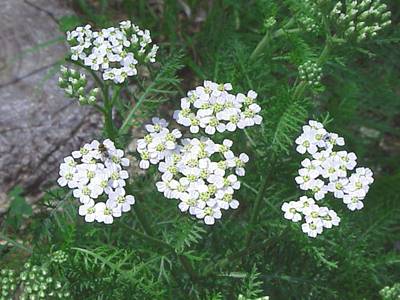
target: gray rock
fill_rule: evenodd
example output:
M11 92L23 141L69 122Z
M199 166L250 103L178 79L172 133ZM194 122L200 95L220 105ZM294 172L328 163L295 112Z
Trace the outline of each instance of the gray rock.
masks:
M56 19L66 14L71 14L67 7L63 6L62 1L52 0L1 0L0 5L0 26L2 30L0 37L0 195L0 213L6 209L8 201L6 194L14 185L21 185L26 191L30 201L36 199L44 185L56 180L59 163L65 156L85 142L91 140L99 134L98 127L100 116L90 108L80 106L75 101L65 98L62 90L57 87L57 70L66 52L66 47L63 41L63 34L59 32Z

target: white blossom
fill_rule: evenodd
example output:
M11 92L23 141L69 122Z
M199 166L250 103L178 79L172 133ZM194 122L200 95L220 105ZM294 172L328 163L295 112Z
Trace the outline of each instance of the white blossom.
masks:
M234 131L238 128L242 129L248 127L261 124L262 118L260 115L261 107L254 102L258 94L253 91L249 91L246 97L244 94L233 95L229 92L232 88L231 83L219 84L209 81L204 81L203 86L199 86L187 93L187 97L181 99L181 109L174 112L174 119L180 124L189 128L191 133L198 133L201 127L206 133L212 135L217 132Z
M94 71L102 71L104 80L111 80L118 84L122 83L129 77L137 75L137 65L141 62L145 63L148 62L154 63L158 47L156 44L151 46L152 40L149 31L140 29L129 21L121 21L118 28L112 27L106 28L99 31L93 31L89 25L82 27L78 27L74 30L67 33L67 39L70 44L71 59L76 61L80 60L85 66L89 67Z
M312 193L313 199L303 195L298 201L293 201L283 204L282 208L285 218L296 222L304 218L306 222L302 225L302 229L309 237L315 237L323 232L323 228L331 228L339 225L340 219L336 212L326 207L320 207L315 201L322 202L328 193L332 193L334 198L342 199L347 206L351 211L362 209L364 205L363 201L369 190L369 186L374 182L372 171L367 168L356 168L357 162L357 157L354 153L345 151L336 151L335 147L345 146L344 138L335 133L327 132L322 123L310 119L308 124L303 127L303 132L295 141L297 145L296 150L302 154L311 154L301 162L301 166L295 179L300 189Z
M129 176L127 171L122 168L129 166L129 160L124 157L124 153L121 149L117 149L111 140L106 140L101 143L95 140L90 143L85 144L79 151L73 151L71 156L66 157L60 167L60 177L58 180L59 186L68 186L72 191L73 196L82 204L79 208L79 215L84 216L86 222L91 222L95 221L107 224L111 224L114 218L121 216L122 212L126 212L130 210L130 206L134 204L135 200L133 196L126 194L124 187Z
M181 212L186 212L203 220L205 224L210 225L214 224L216 220L222 217L222 210L237 209L240 203L234 196L234 192L240 189L241 184L237 176L243 176L245 172L244 167L249 158L244 152L237 157L231 149L233 142L228 139L223 140L222 144L217 144L207 137L193 138L181 138L182 134L176 129L170 132L165 121L153 118L153 124L144 126L148 133L144 138L139 140L137 144L137 149L142 159L139 165L143 168L148 168L150 164L158 164L158 171L162 174L160 180L156 184L157 190L169 199L175 199L179 201L178 207ZM189 93L189 99L182 100L184 106L189 102L199 101L196 105L202 106L201 102L211 94L222 96L227 90L232 89L230 85L219 86L212 82L206 82L204 86L196 90L200 96L196 101ZM156 122L164 124L156 128ZM171 145L167 145L167 141L172 141ZM157 147L162 144L166 147Z

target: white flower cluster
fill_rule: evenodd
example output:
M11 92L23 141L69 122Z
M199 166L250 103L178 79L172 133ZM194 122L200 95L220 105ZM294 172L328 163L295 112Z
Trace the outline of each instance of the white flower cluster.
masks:
M73 192L73 196L80 200L79 214L85 217L85 222L91 222L96 221L102 223L109 224L113 223L113 218L120 217L122 213L130 211L131 207L135 202L135 198L125 193L126 180L129 176L127 171L122 168L129 166L129 160L125 158L123 150L117 149L112 141L108 139L100 143L96 139L89 144L85 144L79 151L72 152L72 156L66 157L60 167L58 183L61 187L68 186Z
M387 9L387 5L378 0L354 0L352 1L348 1L344 4L342 1L338 1L331 12L331 17L341 28L344 32L345 37L355 37L358 42L377 35L377 32L391 24L391 12Z
M343 138L334 133L327 132L321 123L316 121L310 120L308 125L303 126L303 133L296 139L297 151L302 154L310 153L311 157L303 159L299 171L299 175L295 179L301 190L308 191L313 198L301 197L299 201L294 201L283 204L282 209L285 213L285 218L289 219L295 222L302 220L302 214L305 218L305 222L302 226L303 231L312 237L323 232L323 228L330 228L339 224L340 219L335 212L325 207L320 207L316 202L323 200L328 192L332 193L334 197L342 200L350 210L358 210L363 208L363 201L373 181L372 172L370 169L361 167L356 168L356 154L345 151L334 151L334 146L343 146L345 143ZM349 171L354 171L351 175Z
M80 104L92 104L96 102L96 97L99 91L98 87L90 90L91 91L86 91L87 86L87 82L86 75L80 73L73 69L69 69L64 66L61 66L60 71L61 75L58 81L59 86L63 89L68 96L69 97L78 99Z
M179 209L183 212L188 212L199 219L203 219L205 224L211 225L222 216L222 210L235 209L239 206L239 202L234 198L234 191L241 187L237 177L245 175L244 165L249 159L247 155L243 153L237 157L230 149L233 144L231 140L225 139L222 144L217 144L207 137L183 139L178 143L181 133L176 129L171 132L167 127L168 123L164 119L153 118L153 124L146 125L146 129L149 134L138 141L137 149L141 156L140 167L146 169L151 164L158 164L158 169L162 175L160 181L156 183L158 191L163 193L166 198L180 200Z
M305 81L310 85L314 87L319 87L322 75L322 68L318 66L319 65L311 61L308 61L303 64L299 66L299 76L302 81Z
M141 160L139 166L143 169L148 169L150 164L157 164L161 161L165 160L166 157L169 157L177 151L177 141L182 135L178 129L174 129L171 133L168 128L167 129L168 124L166 120L154 117L152 120L152 124L148 124L144 127L148 133L144 138L137 141L137 150L141 156Z
M152 42L149 30L142 30L137 26L128 21L122 21L118 28L112 27L104 29L100 31L92 31L90 24L83 27L78 27L73 31L67 33L67 39L71 45L71 59L76 61L81 60L85 66L89 67L95 71L102 70L104 80L112 80L116 83L123 83L127 77L137 75L137 70L136 65L140 62L155 62L156 53L158 49L158 45L149 46Z
M258 94L251 90L246 95L242 94L233 95L228 92L232 89L231 83L219 84L209 81L204 81L204 85L188 92L186 97L181 99L181 109L174 112L174 117L179 124L190 127L190 133L198 133L200 128L203 128L207 134L212 135L217 131L221 132L227 131L234 132L237 128L241 129L262 123L262 118L259 114L261 107L254 102Z

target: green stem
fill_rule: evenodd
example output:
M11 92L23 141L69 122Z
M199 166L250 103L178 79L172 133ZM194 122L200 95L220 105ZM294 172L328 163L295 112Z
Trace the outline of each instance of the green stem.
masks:
M268 184L273 174L271 171L274 167L275 163L275 155L273 154L272 153L271 160L268 167L267 168L268 172L264 177L261 182L255 201L253 208L251 212L251 215L249 223L249 230L248 232L245 240L246 248L249 247L252 241L254 230L254 228L258 218L258 214L260 213L260 208L262 201L265 197L265 192Z
M91 68L86 66L78 61L75 61L69 58L64 59L68 62L80 67L88 71L91 75L100 89L102 90L104 99L107 95L108 98L108 93L106 96L106 92L105 85L103 82Z
M152 236L154 235L154 233L149 223L146 218L144 213L142 210L141 205L137 205L139 204L137 202L135 205L135 212L142 227L144 231L147 235Z
M179 260L185 270L193 280L196 280L198 277L191 264L187 257L181 254L176 253L175 248L167 243L155 238L154 232L150 226L148 221L146 217L141 208L141 206L136 203L134 207L134 212L135 211L139 221L145 232L145 234L139 232L133 229L132 230L141 237L170 250ZM132 187L128 184L126 188L128 193L132 192Z
M124 223L122 223L123 225L133 232L134 232L135 235L148 241L163 248L167 249L171 251L174 251L174 248L170 245L163 241L155 238L149 235L143 233L137 230L132 228L126 224Z
M279 37L285 34L290 33L294 33L300 31L300 29L299 28L289 29L285 29L288 27L292 25L294 21L292 18L283 28L277 30L271 35L270 31L268 30L260 42L259 42L254 50L250 56L250 60L253 60L258 57L261 53L267 46L270 40L270 39Z
M131 122L134 117L136 112L141 105L144 101L147 96L152 90L152 89L155 84L154 81L144 92L141 96L136 104L131 110L128 114L120 128L118 133L120 134L118 135L123 135L127 133L130 126L131 126Z
M16 247L27 252L27 253L32 254L32 249L27 247L21 243L15 241L9 238L1 233L0 234L0 239L5 241L10 244L11 244Z
M112 111L113 107L112 102L108 95L108 85L105 85L104 91L105 90L103 102L104 102L104 125L105 125L104 129L107 137L114 141L115 141L116 135L115 127L113 122Z
M329 53L331 45L331 37L327 35L325 45L318 59L317 60L317 64L320 65L321 65L327 60ZM293 99L296 100L297 100L302 97L307 87L307 82L303 81L301 81L296 87L293 94Z

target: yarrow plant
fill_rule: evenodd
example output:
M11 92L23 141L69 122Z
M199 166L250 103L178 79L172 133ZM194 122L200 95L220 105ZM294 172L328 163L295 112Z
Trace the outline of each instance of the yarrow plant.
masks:
M208 137L192 138L183 138L179 144L178 139L183 135L175 128L171 133L167 127L168 123L163 119L153 118L153 123L145 126L148 133L143 139L138 140L137 149L141 156L140 167L146 170L150 164L158 164L158 170L162 174L161 179L156 185L159 192L163 193L166 198L180 200L178 207L183 212L188 212L199 219L203 219L205 224L210 225L214 224L216 219L220 219L222 215L221 210L236 209L239 205L238 200L234 199L233 192L241 187L237 177L245 175L244 165L250 159L244 152L236 157L230 148L233 144L232 140L225 139L222 144L215 143Z
M63 187L66 186L72 190L74 197L78 199L81 204L79 208L79 215L84 216L86 222L91 222L96 221L102 223L109 224L113 223L113 219L122 215L122 213L130 211L131 207L135 202L134 196L126 194L125 188L129 173L122 168L129 166L129 160L125 158L123 150L117 149L112 141L108 139L101 143L96 140L84 145L79 151L72 152L72 156L67 156L64 161L60 166L58 184Z
M122 83L129 77L137 75L137 65L140 63L145 63L149 62L154 63L158 48L157 44L150 47L152 40L149 30L142 30L137 26L129 21L122 21L117 28L113 27L102 29L99 31L93 31L90 25L79 27L72 31L67 33L67 39L71 46L71 59L74 61L81 61L85 66L89 67L94 71L101 71L104 80L111 80L117 84Z
M323 232L323 228L330 228L339 224L340 219L334 211L327 208L319 206L317 203L323 200L327 193L332 193L334 198L341 199L351 211L362 209L364 205L362 201L366 196L370 186L373 182L372 172L370 169L361 167L356 168L356 154L345 151L336 151L334 148L338 146L344 146L345 142L343 138L334 133L327 132L322 123L310 119L308 125L303 126L303 132L296 140L297 147L296 151L302 154L309 154L310 158L305 158L301 163L299 174L295 179L301 190L307 191L312 198L305 196L301 197L299 201L293 201L282 204L282 209L285 213L284 217L295 222L301 221L304 216L305 222L302 226L302 230L311 237L315 237ZM355 172L350 174L350 170Z
M235 0L207 6L201 1L186 1L184 6L168 0L148 6L145 1L74 1L81 15L59 18L59 29L71 30L67 35L70 45L60 74L59 86L74 102L70 108L77 114L83 104L82 115L71 116L65 110L57 116L79 121L60 150L66 149L57 166L59 184L45 191L32 208L34 185L49 186L40 176L25 186L27 176L18 181L27 188L12 188L8 193L10 207L5 213L1 202L0 262L0 299L97 299L230 299L251 300L271 298L298 299L376 299L379 290L398 281L399 268L395 268L398 231L399 170L395 144L399 135L396 125L396 89L392 87L400 73L395 63L398 50L394 47L400 32L397 28L380 29L358 41L365 27L385 24L382 14L372 13L384 2L395 9L395 1L311 0L286 1ZM345 137L351 136L353 151L368 159L368 165L379 170L379 180L371 184L378 175L356 164L360 162L341 136L328 131L328 121L332 116ZM128 22L103 27L121 14L127 17L140 16L141 27L155 29L151 33ZM90 134L93 129L97 133L83 141L80 150L70 138ZM6 148L4 160L14 175L22 164L7 163L10 152ZM84 132L88 112L96 127ZM47 154L27 163L40 167ZM74 27L79 20L90 20L92 26ZM7 190L12 178L0 170ZM6 139L19 131L11 127L4 131ZM325 122L306 121L310 115L318 115ZM162 57L156 50L158 41L163 46ZM386 288L384 295L396 297L395 293ZM348 211L361 209L364 204L369 208L359 213ZM399 15L394 13L392 23L398 23ZM354 20L354 34L345 32L352 26ZM369 11L364 25L361 15ZM297 227L296 232L287 234L290 227ZM331 13L335 6L340 13ZM150 118L162 114L164 118Z
M259 114L261 107L256 103L257 93L251 89L246 95L241 93L234 95L228 92L233 89L231 83L220 84L210 81L204 81L203 86L199 86L187 93L187 97L181 98L181 109L173 113L177 123L189 128L191 133L198 133L200 128L204 129L205 133L212 135L218 132L223 132L227 131L232 132L238 128L241 129L252 126L258 125L262 122L262 118Z

